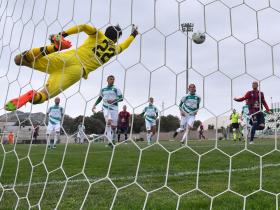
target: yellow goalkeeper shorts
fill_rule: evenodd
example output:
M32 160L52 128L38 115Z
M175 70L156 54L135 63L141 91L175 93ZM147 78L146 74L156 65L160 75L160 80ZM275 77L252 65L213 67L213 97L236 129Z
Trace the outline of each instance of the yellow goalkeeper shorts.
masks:
M42 72L49 74L49 77L44 87L48 90L49 97L51 98L57 95L81 79L84 73L84 69L81 63L78 59L73 50L62 53L53 53L35 60L32 64L33 68Z

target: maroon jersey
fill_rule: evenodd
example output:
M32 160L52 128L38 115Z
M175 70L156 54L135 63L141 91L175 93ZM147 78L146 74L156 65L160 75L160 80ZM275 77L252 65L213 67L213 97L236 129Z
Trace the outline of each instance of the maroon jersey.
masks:
M262 110L263 106L265 107L266 111L270 111L270 110L265 100L263 92L259 92L258 90L251 90L246 93L244 97L242 97L235 100L237 101L241 101L248 100L247 104L249 108L249 113L252 114L253 114L261 110Z
M129 123L130 113L126 111L121 111L119 114L118 123L118 127L128 127L129 125Z

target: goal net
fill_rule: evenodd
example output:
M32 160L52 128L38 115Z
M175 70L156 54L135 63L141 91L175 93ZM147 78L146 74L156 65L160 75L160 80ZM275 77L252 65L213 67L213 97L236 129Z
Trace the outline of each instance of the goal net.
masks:
M280 157L278 136L279 132L280 70L280 1L274 0L82 0L0 0L0 79L1 89L0 100L1 104L0 113L0 209L192 209L278 209L280 188L279 179ZM54 104L53 99L41 104L30 103L13 112L5 111L4 106L11 98L18 97L31 89L40 90L48 79L48 74L22 65L15 65L14 59L16 55L32 48L50 45L47 37L79 24L89 24L104 32L109 25L120 25L123 33L120 42L130 35L133 23L138 26L139 34L128 48L88 75L87 79L81 79L59 95L65 111L59 143L56 149L48 149L46 143L47 109ZM124 104L132 115L128 142L122 141L112 147L106 147L107 141L103 134L105 126L100 104L97 108L98 113L93 114L92 109L101 89L107 85L106 77L110 75L115 75L115 85L123 92L124 100L119 105L120 110ZM252 81L258 81L259 89L264 93L268 106L272 108L272 113L266 115L266 128L256 133L256 138L252 146L247 140L247 136L240 137L240 141L233 141L229 117L235 108L239 114L246 102L238 103L232 99L244 96L247 91L252 90ZM175 140L172 136L179 123L180 114L179 106L181 98L186 95L186 84L196 84L197 94L202 98L196 120L203 123L206 140L198 140L198 130L190 130L186 145L180 146L180 134ZM149 97L154 97L154 104L159 110L159 115L156 133L151 144L147 144L143 119L139 115L148 104ZM205 34L206 40L201 44L195 44L192 40L192 31L184 32L180 25L185 23L192 23L194 32L200 31ZM88 34L80 32L67 37L72 43L72 49L78 48L85 40ZM85 125L85 144L77 144L76 127L80 122ZM38 136L33 134L39 125Z

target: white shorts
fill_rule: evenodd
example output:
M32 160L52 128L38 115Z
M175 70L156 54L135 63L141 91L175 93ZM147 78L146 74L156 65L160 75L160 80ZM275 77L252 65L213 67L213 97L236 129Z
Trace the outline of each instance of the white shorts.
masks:
M185 129L188 124L190 127L194 127L193 126L195 120L195 116L193 115L187 115L185 116L181 116L180 125L181 128Z
M82 132L78 132L77 135L78 138L84 138L85 136L86 135Z
M250 119L243 119L241 122L241 126L244 127L251 127L250 123Z
M152 126L155 126L156 124L156 120L152 121L149 121L145 119L146 130L148 131L151 130Z
M47 127L47 129L46 133L49 134L50 134L55 131L56 132L60 132L60 126L61 128L60 124L53 124L49 123Z
M118 122L118 110L115 110L103 109L103 114L106 122L107 124L108 120L111 120L112 121L111 125L116 126L117 126Z

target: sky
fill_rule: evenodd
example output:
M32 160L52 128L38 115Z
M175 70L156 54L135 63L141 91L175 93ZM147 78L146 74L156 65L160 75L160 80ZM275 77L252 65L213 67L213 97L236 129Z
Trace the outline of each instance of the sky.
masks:
M75 117L79 115L91 115L91 108L96 99L101 88L106 86L106 77L112 73L116 78L115 84L124 93L125 101L119 105L127 104L129 112L140 113L147 103L149 95L155 98L155 105L165 114L179 115L178 106L180 99L185 95L186 87L186 72L188 68L189 75L188 79L189 83L195 83L197 87L197 94L202 97L201 108L196 118L202 121L214 116L221 119L234 108L240 111L243 104L232 101L235 96L243 96L251 87L252 81L256 80L260 82L260 88L264 93L268 103L280 101L280 0L274 0L178 0L47 0L2 0L0 6L0 77L1 91L0 98L1 108L9 99L14 98L31 89L40 89L49 76L28 67L16 66L13 61L15 55L33 47L40 47L49 43L48 36L59 32L75 25L85 23L93 25L103 31L110 24L120 24L123 30L122 42L131 32L132 24L138 25L139 35L127 50L90 74L87 80L82 79L77 83L59 95L68 115ZM194 23L194 31L201 31L206 33L206 41L202 44L198 45L192 42L189 32L189 46L187 54L187 36L181 31L180 24L190 22ZM32 106L29 104L19 110L26 112L46 112L47 108L55 102L51 100L47 103ZM84 33L69 36L74 48L82 44L86 37ZM6 113L4 109L0 108L1 115ZM187 69L187 58L189 65Z

